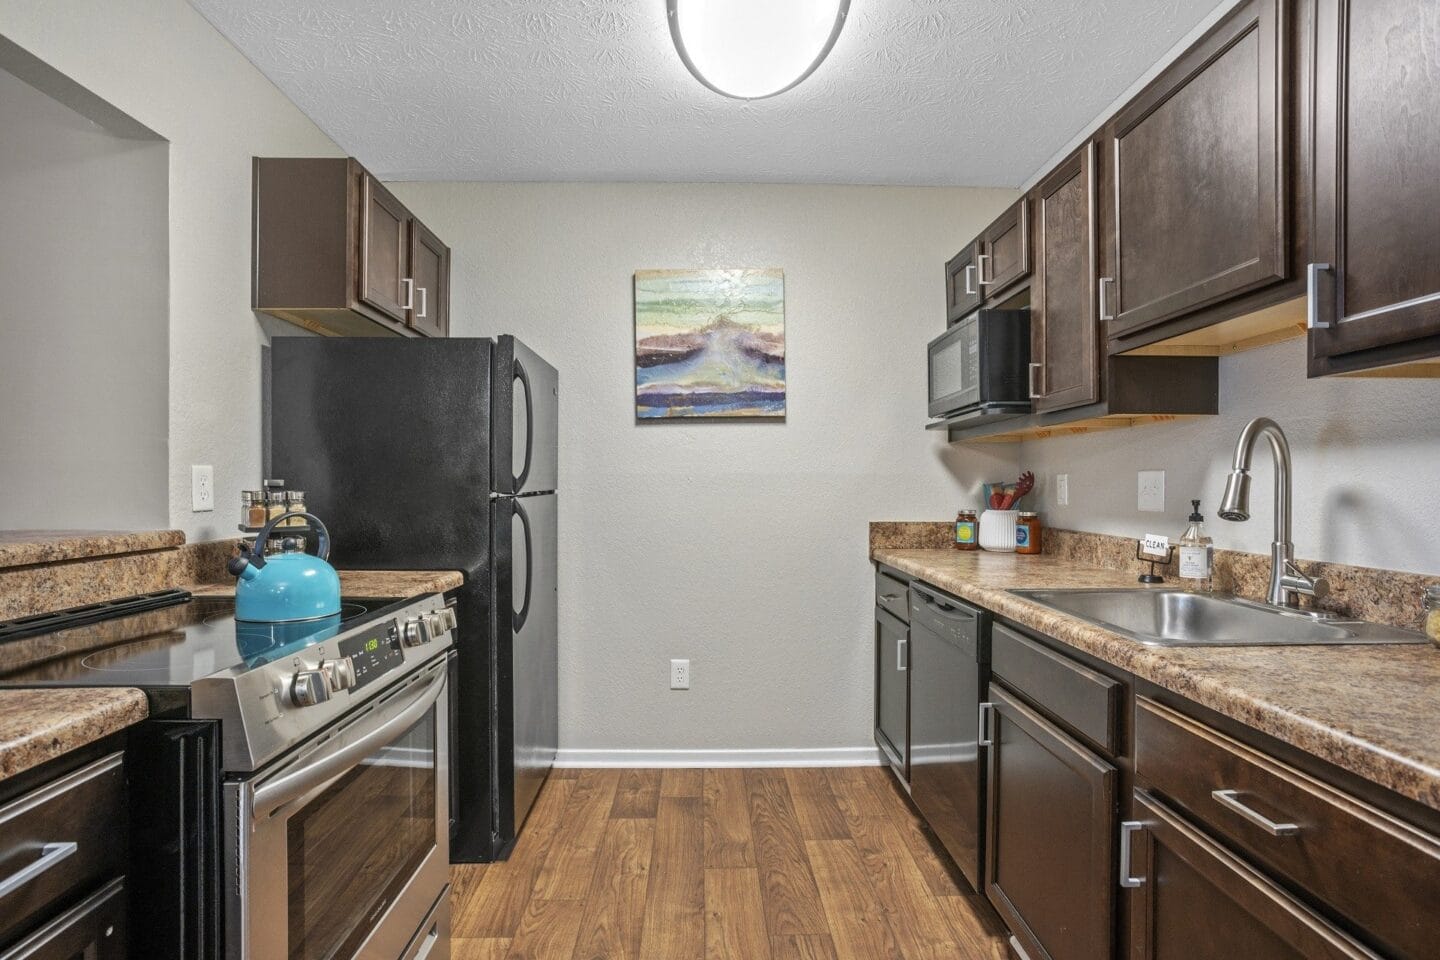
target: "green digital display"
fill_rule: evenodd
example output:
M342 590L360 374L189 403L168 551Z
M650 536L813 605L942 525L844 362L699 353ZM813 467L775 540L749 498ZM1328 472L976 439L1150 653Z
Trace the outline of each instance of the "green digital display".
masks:
M362 687L397 666L403 664L404 656L396 630L392 623L384 633L374 632L364 635L356 635L340 641L339 650L341 656L349 657L352 661L356 677L356 687Z
M365 652L372 652L378 650L379 646L379 638L371 638L365 645Z

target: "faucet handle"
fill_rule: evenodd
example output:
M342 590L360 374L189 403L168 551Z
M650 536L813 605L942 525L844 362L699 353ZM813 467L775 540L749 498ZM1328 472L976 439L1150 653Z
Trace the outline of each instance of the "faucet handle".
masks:
M1317 600L1321 600L1328 596L1330 591L1328 581L1322 577L1310 577L1300 570L1293 561L1287 561L1282 579L1282 584L1287 591L1311 597Z

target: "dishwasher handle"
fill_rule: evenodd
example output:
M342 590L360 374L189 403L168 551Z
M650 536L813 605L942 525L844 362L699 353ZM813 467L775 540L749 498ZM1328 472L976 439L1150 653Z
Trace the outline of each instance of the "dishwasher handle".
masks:
M911 589L926 605L934 608L937 615L951 619L973 621L978 618L978 610L938 594L930 592L917 584L912 583Z

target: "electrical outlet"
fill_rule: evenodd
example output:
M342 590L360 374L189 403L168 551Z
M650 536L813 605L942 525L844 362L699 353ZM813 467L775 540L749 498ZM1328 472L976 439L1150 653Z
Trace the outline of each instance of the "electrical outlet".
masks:
M1058 474L1056 477L1056 501L1058 506L1067 506L1069 503L1068 474Z
M686 659L671 659L670 664L670 686L672 690L688 690L690 686L690 661Z
M1138 471L1138 486L1137 509L1144 512L1165 512L1165 471L1161 470Z
M213 465L192 465L192 512L206 512L214 510L214 488Z

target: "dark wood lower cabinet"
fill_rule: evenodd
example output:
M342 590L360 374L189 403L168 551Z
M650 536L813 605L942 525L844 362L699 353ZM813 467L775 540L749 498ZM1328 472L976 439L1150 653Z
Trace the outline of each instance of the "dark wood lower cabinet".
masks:
M1113 956L1115 919L1115 860L1117 769L1064 733L1000 684L990 684L986 722L980 734L989 739L987 826L987 896L1030 960L1100 960Z
M1202 960L1377 960L1374 954L1142 790L1134 794L1135 830L1127 864L1122 852L1121 875L1132 885L1131 903L1130 960L1161 960L1171 958Z
M877 606L875 612L876 666L876 740L897 775L908 782L909 698L908 625L886 610Z
M125 960L129 955L127 944L127 899L123 879L117 879L9 949L0 953L0 960Z

